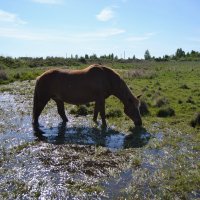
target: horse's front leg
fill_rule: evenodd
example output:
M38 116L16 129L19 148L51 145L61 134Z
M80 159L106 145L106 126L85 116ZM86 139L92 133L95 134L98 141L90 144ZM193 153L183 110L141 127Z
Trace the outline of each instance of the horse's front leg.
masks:
M98 109L97 102L95 102L94 112L93 119L94 122L97 123L97 119L99 111Z
M57 109L59 114L63 121L64 122L68 122L68 118L66 116L64 106L64 102L60 101L62 100L54 99L54 101L55 101L57 105Z

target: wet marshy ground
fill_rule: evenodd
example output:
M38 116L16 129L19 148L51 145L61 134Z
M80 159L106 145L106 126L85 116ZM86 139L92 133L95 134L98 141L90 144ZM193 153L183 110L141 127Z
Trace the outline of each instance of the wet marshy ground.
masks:
M173 143L166 143L165 138L170 141L173 132L169 129L163 130L158 123L153 124L150 132L144 128L136 129L134 127L127 132L123 132L119 127L110 127L105 130L101 129L101 125L95 125L92 121L92 116L82 117L76 117L68 114L69 122L66 124L61 123L55 107L52 102L47 107L44 111L40 119L40 126L36 127L32 127L31 123L32 101L32 94L34 82L22 82L8 85L1 88L3 92L0 93L0 199L107 199L115 199L119 198L136 199L158 199L166 197L171 197L169 193L177 192L168 186L172 178L173 172L181 168L179 164L186 168L188 167L194 169L191 176L195 175L199 159L198 152L181 139ZM196 199L200 197L199 190L185 192L186 197ZM179 198L178 191L176 196ZM177 136L182 133L176 133Z

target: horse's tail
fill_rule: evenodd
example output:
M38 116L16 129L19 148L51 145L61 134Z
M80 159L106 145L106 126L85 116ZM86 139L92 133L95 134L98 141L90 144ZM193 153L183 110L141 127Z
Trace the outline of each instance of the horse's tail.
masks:
M33 100L33 104L32 119L32 123L35 123L36 117L36 112L38 101L38 90L37 92L38 88L37 90L38 84L38 78L36 81L34 92Z

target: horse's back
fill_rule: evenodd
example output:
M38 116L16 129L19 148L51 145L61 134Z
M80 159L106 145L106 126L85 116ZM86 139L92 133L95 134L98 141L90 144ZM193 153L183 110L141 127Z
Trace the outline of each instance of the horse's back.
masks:
M69 103L76 104L81 103L86 103L91 101L95 101L99 96L103 96L105 98L110 95L110 89L109 80L105 74L103 67L98 65L93 65L95 66L90 66L82 70L61 70L57 69L53 70L49 70L40 76L37 81L38 89L43 96L48 96L51 98L56 98Z

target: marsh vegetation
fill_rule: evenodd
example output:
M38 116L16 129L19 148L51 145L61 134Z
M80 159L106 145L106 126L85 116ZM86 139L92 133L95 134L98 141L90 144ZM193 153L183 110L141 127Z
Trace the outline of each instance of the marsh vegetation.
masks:
M65 104L66 111L70 121L66 124L62 124L53 101L50 101L41 116L41 127L34 129L31 124L32 102L35 77L50 67L43 67L4 68L0 75L2 83L0 87L0 199L60 199L64 198L79 199L182 199L200 199L200 119L199 115L200 111L200 63L193 61L170 61L166 62L144 61L129 63L107 63L110 67L114 68L124 79L135 95L142 94L142 100L141 111L143 115L144 128L135 128L131 120L124 115L122 103L118 99L111 97L106 100L106 110L108 125L107 130L102 130L100 120L99 125L93 124L92 117L93 104L77 106ZM69 68L83 68L87 65L83 64L79 66L72 66Z

